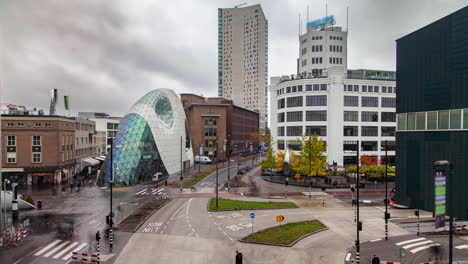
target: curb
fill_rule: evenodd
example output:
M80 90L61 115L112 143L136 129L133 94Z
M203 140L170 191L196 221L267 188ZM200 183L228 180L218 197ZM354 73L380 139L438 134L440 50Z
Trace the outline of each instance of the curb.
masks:
M248 241L242 239L237 241L241 242L246 243L265 245L274 246L288 247L292 247L298 242L303 239L307 237L323 231L329 230L329 228L327 226L326 228L312 232L302 236L289 244L286 245L282 244L277 244L264 242Z
M151 216L157 211L163 207L171 201L171 200L168 199L167 202L166 202L156 209L150 214L149 214L138 224L136 228L135 228L130 232L134 233L145 223L150 216Z
M214 210L210 209L209 207L211 200L216 198L210 198L208 201L207 206L207 210L210 212L220 212L233 211L237 211L254 210L269 210L286 209L295 209L300 208L300 207L296 205L298 207L281 208L259 208L255 209L251 208L239 209L232 209Z
M336 185L338 186L328 185L328 184L324 186L328 189L329 188L334 189L332 188L339 189L346 189L351 187L348 185L343 186L343 185L340 186ZM270 176L268 175L261 175L261 176L265 182L266 181L278 184L283 184L284 186L284 182L278 182L273 180L267 179L265 178ZM297 184L289 182L289 185L294 186L305 187L309 187L311 186L305 185ZM312 185L312 188L319 188L323 187L323 185Z

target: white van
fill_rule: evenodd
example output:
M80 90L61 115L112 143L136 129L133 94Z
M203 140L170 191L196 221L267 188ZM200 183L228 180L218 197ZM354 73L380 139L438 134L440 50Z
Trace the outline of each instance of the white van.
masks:
M199 155L195 156L195 163L206 163L210 164L212 161L209 157L205 156L197 156Z

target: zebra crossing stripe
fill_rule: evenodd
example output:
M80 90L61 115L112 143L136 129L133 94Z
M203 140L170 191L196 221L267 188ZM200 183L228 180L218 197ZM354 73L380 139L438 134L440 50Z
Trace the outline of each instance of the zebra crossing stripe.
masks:
M62 255L71 249L76 245L79 243L77 242L73 242L73 243L63 250L54 256L52 257L55 259L59 258Z
M409 244L405 246L401 247L404 249L407 249L423 245L433 243L433 241L431 240L428 240L424 241L416 243Z
M134 194L138 195L142 193L145 193L146 191L146 189L144 189Z
M82 243L82 244L73 250L76 252L77 252L89 244L87 243ZM72 252L70 253L61 259L63 260L67 260L72 257L73 253L72 255Z
M44 255L43 257L48 257L57 251L61 248L71 242L69 241L64 241L64 242L53 249Z
M433 246L438 246L441 244L436 243L432 243L434 244L431 244L424 246L419 247L409 251L412 253L415 253L422 250L427 249Z
M61 242L61 240L57 240L53 242L41 250L35 253L34 256L38 256L45 252L46 251L50 248L54 246L60 242Z
M398 246L411 243L424 240L427 238L418 238L416 239L408 240L397 243L394 243Z

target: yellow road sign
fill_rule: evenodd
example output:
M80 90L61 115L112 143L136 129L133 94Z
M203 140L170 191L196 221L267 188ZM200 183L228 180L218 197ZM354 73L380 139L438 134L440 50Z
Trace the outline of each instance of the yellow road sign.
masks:
M285 221L283 220L285 219L284 216L280 215L276 217L276 221L279 222Z

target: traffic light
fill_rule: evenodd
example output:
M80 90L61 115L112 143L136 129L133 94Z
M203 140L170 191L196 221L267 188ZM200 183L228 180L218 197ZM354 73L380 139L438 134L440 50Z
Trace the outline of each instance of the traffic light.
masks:
M419 216L419 210L415 210L414 214L415 216Z
M106 224L108 224L109 226L110 222L110 216L108 215L106 215Z
M96 236L96 241L100 241L101 237L100 233L101 232L97 231Z
M372 259L371 263L374 264L380 264L380 259L374 255L374 257Z
M384 217L386 220L390 219L390 213L386 212L384 213Z
M360 220L358 223L358 230L361 231L362 231L362 223Z
M242 253L241 253L237 251L236 252L236 264L242 264L243 260L243 258Z

